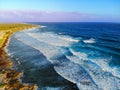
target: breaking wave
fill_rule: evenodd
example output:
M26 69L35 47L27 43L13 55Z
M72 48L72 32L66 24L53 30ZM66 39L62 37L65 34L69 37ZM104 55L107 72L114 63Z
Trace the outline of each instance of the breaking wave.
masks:
M107 57L102 56L102 54L98 53L101 51L90 51L87 48L86 52L82 52L82 49L78 47L85 47L87 43L88 44L95 43L96 41L95 39L91 38L87 40L83 39L80 39L65 35L60 35L50 32L41 32L35 33L34 31L32 32L28 30L29 31L24 31L14 34L14 37L18 40L27 45L28 45L33 48L40 51L52 64L53 65L56 72L64 78L76 84L80 90L115 90L120 89L120 73L117 67L111 67L109 64L112 59L112 56L105 56ZM33 62L36 63L38 62Z
M73 43L75 42L79 42L80 41L76 39L76 40L69 36L65 37L64 35L58 35L53 33L47 32L45 33L38 34L40 33L36 34L38 33L25 33L28 35L35 38L36 39L41 42L44 42L50 45L61 46L68 46Z
M83 40L84 43L95 43L96 42L95 39L91 38L87 40Z

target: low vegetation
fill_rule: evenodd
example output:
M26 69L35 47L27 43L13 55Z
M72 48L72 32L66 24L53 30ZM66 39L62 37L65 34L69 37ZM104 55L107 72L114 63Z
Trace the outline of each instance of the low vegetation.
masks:
M21 24L17 23L15 24L13 23L9 24L5 23L7 24L0 24L0 48L1 48L7 37L13 33L18 31L30 28L35 27L39 27L37 25L27 24Z
M4 31L8 30L17 31L24 29L35 27L37 25L27 24L16 24L12 23L10 24L0 24L0 31Z

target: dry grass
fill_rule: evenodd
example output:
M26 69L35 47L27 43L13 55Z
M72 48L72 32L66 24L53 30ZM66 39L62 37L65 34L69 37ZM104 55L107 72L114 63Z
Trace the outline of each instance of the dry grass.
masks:
M34 27L39 27L37 25L27 24L13 23L8 23L2 24L1 22L0 27L0 48L1 48L7 37L11 35L12 33L26 29L28 29Z

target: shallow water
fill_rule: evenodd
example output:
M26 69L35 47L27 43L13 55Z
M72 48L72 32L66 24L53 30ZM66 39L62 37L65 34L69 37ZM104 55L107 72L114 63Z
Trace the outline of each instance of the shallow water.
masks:
M43 25L47 27L45 27L37 29L22 31L17 33L12 36L9 45L8 44L7 50L11 57L14 63L14 68L12 69L16 69L24 72L22 79L23 82L28 83L32 83L37 84L38 88L44 90L78 90L76 89L85 90L116 90L120 89L120 26L119 24L107 23L34 23L37 24Z

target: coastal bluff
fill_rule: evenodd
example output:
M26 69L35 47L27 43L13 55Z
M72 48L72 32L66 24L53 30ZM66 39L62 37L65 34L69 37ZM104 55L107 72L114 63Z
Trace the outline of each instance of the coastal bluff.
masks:
M23 73L15 70L10 69L12 68L12 63L10 59L5 50L5 48L7 45L9 41L9 39L13 33L23 30L31 29L32 28L36 28L41 27L36 25L31 24L17 23L0 23L0 90L35 90L37 89L36 85L30 84L25 84L21 83L20 78L22 74Z

